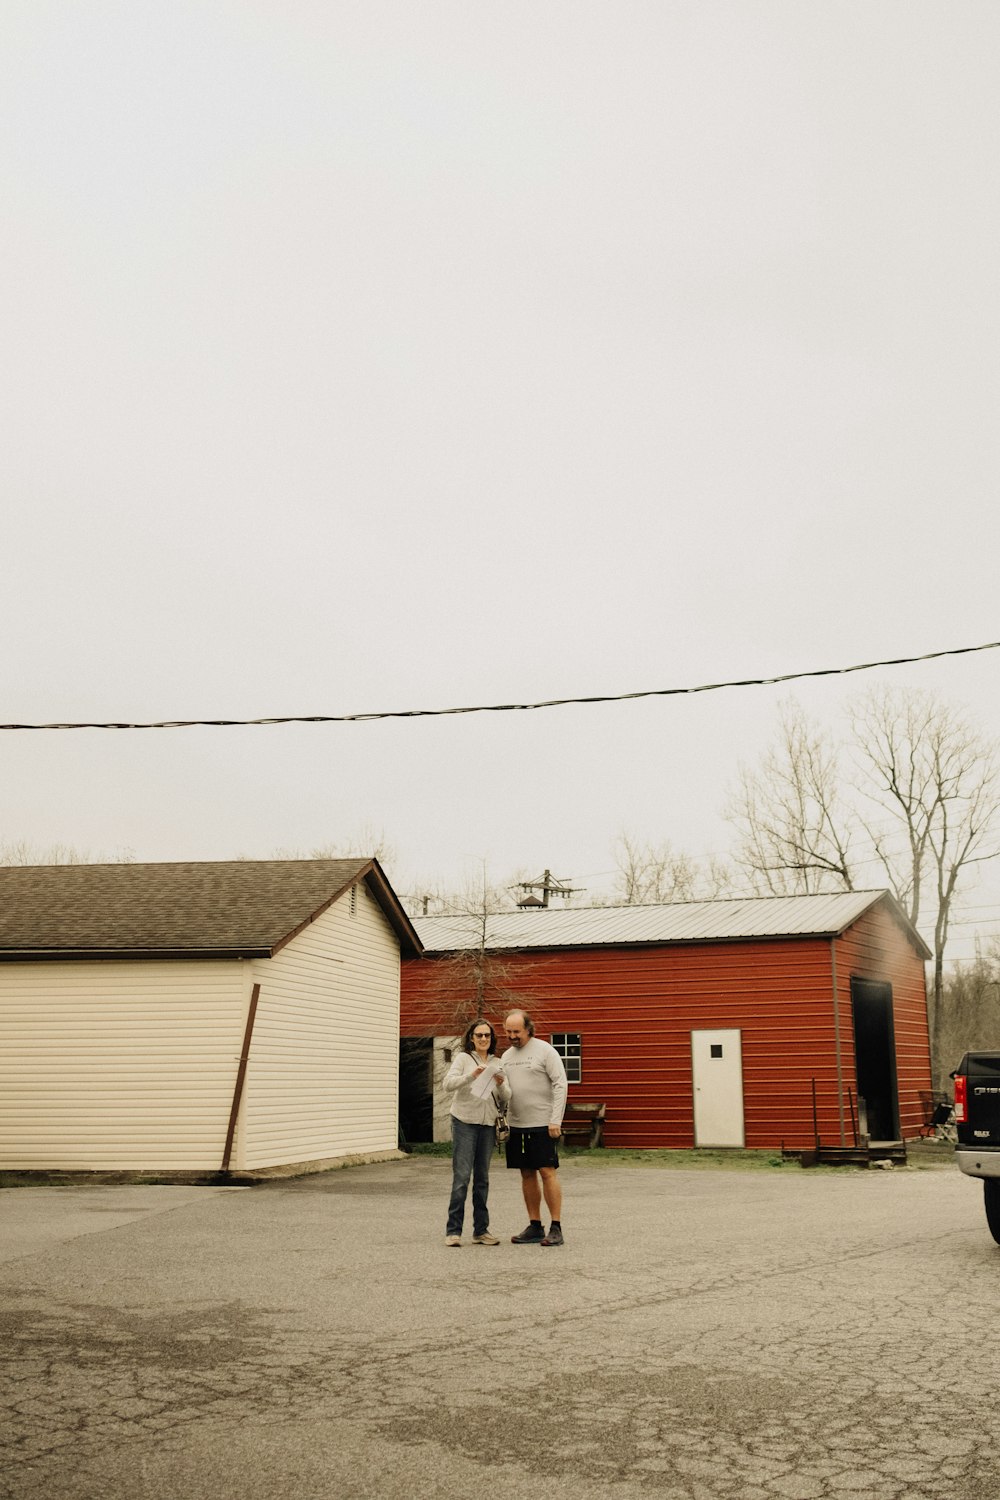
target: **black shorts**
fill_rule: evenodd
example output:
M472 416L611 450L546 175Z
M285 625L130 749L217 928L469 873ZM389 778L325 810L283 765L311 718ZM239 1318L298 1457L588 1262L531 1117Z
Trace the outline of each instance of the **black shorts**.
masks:
M537 1169L541 1167L559 1167L557 1139L549 1135L547 1127L521 1129L516 1127L511 1127L510 1137L506 1143L506 1164L509 1169Z

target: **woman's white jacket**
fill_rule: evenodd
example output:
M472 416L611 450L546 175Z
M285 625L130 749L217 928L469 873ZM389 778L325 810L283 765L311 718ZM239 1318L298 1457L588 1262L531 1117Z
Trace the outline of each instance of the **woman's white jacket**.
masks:
M497 1115L497 1109L493 1094L497 1094L506 1106L511 1096L510 1084L505 1081L497 1085L482 1098L476 1098L471 1091L474 1080L473 1075L480 1066L478 1058L465 1051L459 1051L455 1055L442 1084L445 1093L453 1095L450 1111L451 1115L467 1124L494 1125Z

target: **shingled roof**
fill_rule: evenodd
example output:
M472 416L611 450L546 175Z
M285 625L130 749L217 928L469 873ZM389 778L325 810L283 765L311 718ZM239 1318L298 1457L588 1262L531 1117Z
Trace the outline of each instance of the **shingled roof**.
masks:
M355 883L364 883L394 929L405 952L415 956L422 950L419 938L375 859L357 857L341 859L30 866L0 868L0 960L95 958L246 958L271 956Z

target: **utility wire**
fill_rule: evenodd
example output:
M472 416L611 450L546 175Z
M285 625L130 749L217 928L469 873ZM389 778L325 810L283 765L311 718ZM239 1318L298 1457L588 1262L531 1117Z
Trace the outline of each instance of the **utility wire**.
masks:
M937 651L919 655L839 667L793 672L776 676L711 683L694 686L643 690L628 693L561 698L527 703L487 704L451 708L394 710L334 715L313 715L266 717L251 719L201 719L142 722L69 722L0 724L0 730L167 729L202 727L241 727L289 724L339 723L483 713L516 712L567 706L631 701L644 698L684 695L738 688L769 686L805 679L849 674L881 668L982 652L1000 648L1000 641L976 646Z

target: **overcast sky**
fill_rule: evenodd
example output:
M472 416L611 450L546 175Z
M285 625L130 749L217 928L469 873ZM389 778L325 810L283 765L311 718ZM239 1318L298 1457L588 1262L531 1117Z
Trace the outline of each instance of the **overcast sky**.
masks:
M1 719L5 722L326 714L545 699L724 681L919 654L998 639L999 13L993 1L502 3L6 0L0 9L0 128L2 132L5 564ZM608 885L621 829L703 854L727 847L720 810L741 758L753 762L771 736L780 689L760 688L592 707L369 724L129 732L3 733L0 838L156 859L264 857L385 831L400 889L423 877L455 885L485 860L493 878L542 866L593 889ZM940 690L1000 735L999 652L801 686L800 701L832 723L846 694L879 680ZM983 921L1000 930L1000 896L978 895Z

